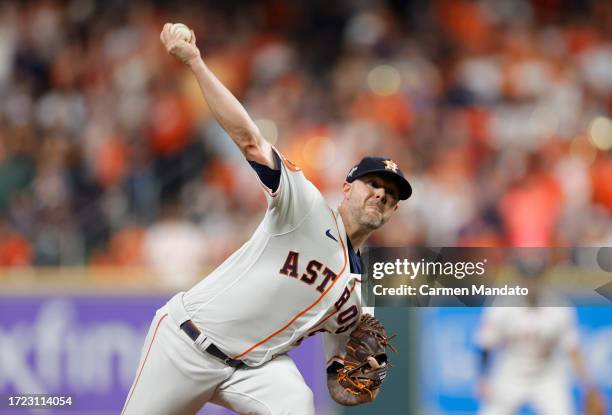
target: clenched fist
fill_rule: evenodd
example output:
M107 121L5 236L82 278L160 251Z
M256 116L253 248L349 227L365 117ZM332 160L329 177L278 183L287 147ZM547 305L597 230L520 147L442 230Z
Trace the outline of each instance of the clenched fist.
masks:
M196 44L196 39L192 29L192 35L190 41L183 40L180 33L176 31L174 33L171 31L172 23L166 23L160 35L160 39L168 53L176 57L184 63L189 64L200 57L200 52Z

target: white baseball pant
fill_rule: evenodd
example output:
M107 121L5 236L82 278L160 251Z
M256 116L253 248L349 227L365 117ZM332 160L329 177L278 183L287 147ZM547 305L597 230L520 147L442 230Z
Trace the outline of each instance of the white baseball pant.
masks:
M220 360L203 350L210 344L196 345L179 327L168 314L168 307L164 306L157 311L146 338L136 376L123 408L122 415L153 415L196 414L205 403L210 402L227 408L240 414L257 415L315 415L313 395L291 358L284 354L256 368L247 367L236 369L228 366Z
M571 389L567 377L562 370L550 370L528 379L511 376L498 376L492 380L490 395L479 411L479 415L515 415L522 405L527 404L531 405L538 415L573 415L574 411L571 396Z

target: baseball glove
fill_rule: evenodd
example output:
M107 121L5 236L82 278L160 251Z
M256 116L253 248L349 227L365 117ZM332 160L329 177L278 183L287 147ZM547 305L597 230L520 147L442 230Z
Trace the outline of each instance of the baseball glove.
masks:
M374 398L374 391L380 387L386 375L387 369L390 365L387 359L386 348L388 347L395 352L396 350L389 342L394 336L388 337L384 327L377 319L367 314L362 316L358 325L351 333L346 348L347 352L343 368L337 372L337 380L350 394L364 396L370 400Z
M586 392L584 402L584 415L606 415L606 404L604 399L601 393L597 389L593 388L589 388Z

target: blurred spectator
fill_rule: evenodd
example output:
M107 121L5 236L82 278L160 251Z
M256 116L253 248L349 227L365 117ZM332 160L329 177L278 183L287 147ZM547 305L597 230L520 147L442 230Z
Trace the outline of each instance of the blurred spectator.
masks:
M31 245L23 236L12 230L11 230L5 220L0 219L0 266L5 267L22 267L31 265L33 253Z
M164 202L161 207L160 220L145 231L142 243L142 250L145 264L155 270L164 286L174 289L181 289L192 285L203 272L207 257L207 243L201 231L193 224L183 218L180 205L177 201L171 199Z
M556 240L555 235L560 212L560 206L563 201L558 182L539 166L534 166L529 168L524 177L510 187L500 202L500 211L509 241L512 246L531 247L542 247L553 246ZM532 159L534 164L538 163L538 159Z

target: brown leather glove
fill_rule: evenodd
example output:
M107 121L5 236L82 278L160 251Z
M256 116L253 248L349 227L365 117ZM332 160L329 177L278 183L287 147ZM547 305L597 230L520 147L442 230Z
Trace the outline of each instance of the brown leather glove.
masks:
M367 398L372 399L376 389L380 388L390 365L387 359L386 348L390 347L393 351L397 351L388 343L394 336L388 337L384 327L377 319L370 315L366 314L361 319L358 325L351 333L346 348L347 352L344 367L337 372L337 380L347 391L355 395L363 395Z

